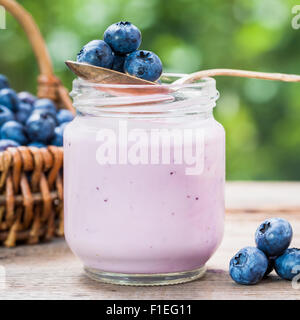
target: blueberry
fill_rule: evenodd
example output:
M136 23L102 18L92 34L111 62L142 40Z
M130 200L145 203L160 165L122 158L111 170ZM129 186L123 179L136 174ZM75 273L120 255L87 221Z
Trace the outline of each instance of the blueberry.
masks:
M47 145L39 142L32 142L27 145L29 146L40 148L44 148L48 146Z
M54 131L56 124L52 116L48 114L39 112L33 112L26 122L26 127L27 133L31 141L36 142L47 143L54 135Z
M23 92L18 93L18 96L21 102L22 102L33 105L34 103L37 99L35 96L28 92L23 91Z
M142 38L140 30L135 26L129 22L124 22L122 21L111 25L108 27L104 33L104 40L112 49L115 53L122 54L130 53L138 49L141 43Z
M19 107L18 105L18 110L15 114L16 120L23 124L25 124L30 115L32 111L32 105L24 102L20 102Z
M39 110L44 110L48 111L48 113L52 114L54 118L56 118L56 114L57 110L55 104L49 99L45 99L45 98L43 99L39 99L35 101L33 105L34 111Z
M143 51L136 51L132 53L125 59L124 70L127 74L150 81L156 81L160 76L162 72L162 65L161 61L157 55L150 51L141 50Z
M275 263L275 258L273 257L269 257L268 260L268 267L265 274L264 273L264 278L266 277L273 271Z
M14 90L9 88L5 88L5 89L0 90L0 105L4 105L5 106L14 112L17 111L18 106L20 102L20 101L17 95Z
M63 146L63 133L60 127L56 127L54 131L54 136L50 143L52 145L59 146Z
M114 57L112 68L114 70L120 72L124 72L124 65L126 57L126 55L119 55L115 54Z
M11 110L4 106L0 105L0 127L5 123L8 121L13 120L14 120L14 115Z
M275 270L278 275L282 278L288 280L292 280L296 275L300 273L300 249L295 248L291 248L289 249L288 249L280 256L275 260Z
M1 74L0 75L0 89L8 88L10 87L7 77Z
M74 116L71 111L63 109L62 109L58 111L56 117L59 125L60 124L61 124L65 122L69 122L73 120Z
M257 247L261 250L268 256L278 256L283 253L285 249L287 249L291 241L293 233L292 228L288 221L284 219L280 218L273 218L265 220L256 230L255 239Z
M102 40L93 40L84 46L78 54L77 57L77 61L80 62L89 64L94 65L99 67L108 68L110 69L112 67L113 59L113 55L112 51L110 47L107 43Z
M68 123L66 121L59 126L55 128L54 136L50 143L52 145L59 146L63 146L63 136L64 130L65 128Z
M3 125L0 130L1 139L6 139L13 140L17 142L22 145L26 145L28 142L26 131L23 125L16 121L12 120L10 121L9 121L4 124Z
M268 260L265 254L260 250L254 247L245 247L238 252L231 260L229 270L231 278L237 283L242 284L249 285L258 283L262 279L265 274L268 267Z
M5 139L1 139L0 142L0 151L3 151L10 147L17 147L21 145L17 142L13 140Z

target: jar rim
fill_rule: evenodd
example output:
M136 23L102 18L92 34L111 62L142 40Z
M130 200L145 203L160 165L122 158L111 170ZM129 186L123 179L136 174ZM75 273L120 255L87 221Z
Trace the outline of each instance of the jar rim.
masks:
M140 115L150 117L154 115L159 117L164 116L168 117L173 116L181 116L187 114L196 114L210 112L215 107L219 94L216 88L216 82L214 78L203 78L195 83L177 84L173 81L187 76L186 74L170 73L164 73L161 78L165 82L161 84L138 85L136 84L111 84L95 83L78 78L73 81L73 89L71 93L74 103L75 108L82 114L97 116L111 116L115 115L134 116Z
M101 83L97 83L79 78L75 79L79 86L87 87L102 88L100 87L107 88L133 88L138 89L151 88L155 88L158 86L163 87L174 88L174 87L178 88L178 87L182 88L186 87L195 88L202 88L208 86L215 86L216 82L214 78L210 77L204 77L197 81L198 82L177 84L173 82L169 83L160 83L162 84L157 83L141 85L142 84L115 84ZM188 74L178 73L163 73L160 79L170 81L173 79L180 79L188 76Z

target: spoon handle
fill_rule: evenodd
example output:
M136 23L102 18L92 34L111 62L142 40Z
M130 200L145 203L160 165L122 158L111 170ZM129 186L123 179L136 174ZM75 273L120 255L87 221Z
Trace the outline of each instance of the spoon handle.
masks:
M242 70L228 69L212 69L208 70L204 70L190 74L180 79L176 80L173 84L187 84L192 83L204 77L225 76L241 77L261 79L268 80L273 80L289 82L300 82L300 76L292 74L272 73L259 72Z

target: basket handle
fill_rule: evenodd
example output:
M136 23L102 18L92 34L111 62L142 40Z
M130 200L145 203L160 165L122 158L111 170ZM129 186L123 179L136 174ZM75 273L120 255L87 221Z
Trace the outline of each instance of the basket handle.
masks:
M14 0L0 0L0 4L18 21L23 28L30 42L38 63L40 74L38 77L38 90L37 95L41 98L48 98L57 102L59 107L63 104L68 109L74 113L75 112L70 98L68 92L59 79L54 74L50 57L43 38L39 29L29 12L24 9L21 5Z

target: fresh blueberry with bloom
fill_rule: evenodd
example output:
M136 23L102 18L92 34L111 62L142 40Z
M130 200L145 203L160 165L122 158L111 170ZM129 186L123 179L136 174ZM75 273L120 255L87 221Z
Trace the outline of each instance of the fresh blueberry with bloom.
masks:
M18 96L21 102L22 102L33 105L34 103L37 99L35 96L28 92L24 91L19 93L18 92Z
M94 65L99 67L108 68L110 69L112 67L113 59L113 55L112 51L110 47L107 43L102 40L93 40L84 46L78 54L77 57L77 61L83 63Z
M162 65L161 61L157 55L150 51L140 50L142 51L136 51L127 56L125 60L124 69L125 73L145 80L152 81L156 81L161 76L162 70Z
M53 138L54 134L54 130L56 125L55 121L51 115L45 113L37 112L33 112L26 122L26 128L28 136L32 142L36 142L47 143Z
M13 89L9 88L5 88L5 89L0 90L0 105L4 105L5 106L14 112L17 111L20 101L16 93Z
M123 21L110 25L104 33L104 40L112 49L115 53L122 54L130 53L138 49L141 43L142 39L141 33L139 29L134 25L129 22L124 22Z
M114 57L112 68L112 70L114 70L120 72L124 72L124 65L126 57L126 55L119 55L115 54Z
M14 115L12 111L6 107L1 105L0 106L0 127L5 123L8 121L13 120L14 120Z
M28 143L28 138L24 126L18 122L13 120L7 122L1 127L0 132L1 139L6 139L13 140L17 142L22 145L24 145Z
M292 280L296 275L300 274L300 249L295 248L291 248L286 250L285 251L285 252L275 260L275 270L278 275L282 278L288 280Z
M63 135L65 128L68 123L69 122L65 122L60 125L61 126L56 127L54 132L54 136L50 143L52 145L59 146L63 146Z
M44 148L48 146L47 145L39 142L32 142L27 145L29 146L40 148Z
M63 146L63 131L61 127L56 127L54 131L54 136L50 143L52 145L59 146Z
M38 111L42 110L45 111L45 110L50 114L56 119L56 112L57 110L55 104L49 99L43 98L45 99L39 99L35 101L33 105L34 111Z
M0 75L0 90L5 88L9 88L10 87L7 77L1 74Z
M258 283L264 276L267 270L268 266L268 260L265 254L260 250L254 247L246 247L242 249L231 259L229 269L230 275L232 279L236 282L240 284L249 285Z
M13 140L5 139L1 139L0 142L0 151L3 151L10 147L17 147L21 145L17 142Z
M267 256L272 257L281 255L289 246L291 242L293 233L292 228L289 222L282 218L271 218L266 220L260 225L256 231L255 238L256 243L257 247L264 252Z
M57 120L57 121L59 125L65 122L69 122L73 120L74 118L74 116L71 111L64 109L62 109L58 111L56 116Z
M28 103L24 102L20 102L19 106L18 107L18 111L15 113L15 117L17 121L23 124L25 124L30 115L32 111L32 105Z

